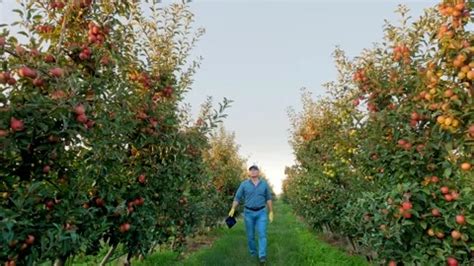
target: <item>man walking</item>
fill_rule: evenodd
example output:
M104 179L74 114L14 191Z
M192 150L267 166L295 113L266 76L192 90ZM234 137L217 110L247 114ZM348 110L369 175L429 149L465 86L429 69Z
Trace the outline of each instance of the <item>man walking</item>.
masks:
M258 255L260 263L265 263L266 259L266 249L267 243L266 230L268 221L273 222L273 213L272 206L271 191L267 183L260 176L259 168L255 165L252 165L249 169L249 174L250 178L241 183L236 193L229 216L233 217L237 206L242 199L244 200L244 217L249 249L251 256L256 256L257 252L255 240L255 229L257 229L258 235ZM267 218L267 211L268 213L268 220Z

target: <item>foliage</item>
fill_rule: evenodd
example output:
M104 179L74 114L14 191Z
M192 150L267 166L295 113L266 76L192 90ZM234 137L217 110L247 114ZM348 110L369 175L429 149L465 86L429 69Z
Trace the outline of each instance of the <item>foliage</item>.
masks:
M396 265L448 264L453 265L473 263L474 226L473 158L474 122L473 85L474 73L473 52L473 35L469 28L471 3L456 0L443 2L435 8L429 9L418 20L411 22L406 7L400 7L401 26L386 24L384 41L367 50L353 60L347 59L342 51L336 49L335 56L339 74L338 81L326 84L331 95L314 101L307 92L303 96L303 112L290 114L294 125L292 142L298 164L287 169L287 178L284 183L285 198L315 227L321 227L350 237L358 249L378 263Z
M201 212L201 198L219 192L202 190L211 181L203 154L209 147L208 133L225 117L223 113L230 103L226 99L216 111L210 105L194 124L187 123L189 115L179 108L184 93L191 88L192 76L199 64L188 60L190 50L203 31L192 29L193 16L184 4L174 4L164 7L155 1L92 1L88 0L66 1L20 1L21 8L13 11L21 18L0 33L0 175L0 261L8 265L27 265L55 260L60 265L76 254L95 254L103 247L111 247L111 252L118 246L129 256L146 255L157 245L172 242L175 249L185 242L185 237L197 229L209 214ZM20 26L17 39L9 30Z

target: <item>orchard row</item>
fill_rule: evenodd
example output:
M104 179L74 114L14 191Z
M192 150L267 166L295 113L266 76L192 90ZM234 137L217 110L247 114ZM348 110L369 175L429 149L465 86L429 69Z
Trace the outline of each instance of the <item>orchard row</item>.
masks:
M307 92L303 98L304 111L293 115L293 146L298 163L286 171L288 177L284 184L285 197L313 226L347 237L354 249L376 263L386 265L471 265L474 261L474 175L473 171L474 135L474 38L472 31L470 4L462 0L443 2L425 12L418 20L411 22L404 6L397 10L402 15L401 26L389 24L385 25L385 37L382 43L364 51L359 57L349 61L339 49L335 53L339 74L338 80L327 85L330 96L314 101Z
M224 132L210 138L211 131L221 122L229 102L225 100L216 111L208 101L196 122L192 122L187 112L180 107L184 93L189 90L198 62L189 61L188 53L203 30L192 30L193 15L183 5L175 4L165 7L146 1L42 1L20 1L20 9L14 11L21 17L12 26L0 28L0 211L0 261L6 265L29 265L51 261L61 266L74 256L93 255L108 247L109 251L103 261L125 254L128 260L135 256L147 254L162 244L177 248L185 243L186 237L203 228L215 225L228 209L218 205L229 200L244 172L243 161L238 156L235 141Z

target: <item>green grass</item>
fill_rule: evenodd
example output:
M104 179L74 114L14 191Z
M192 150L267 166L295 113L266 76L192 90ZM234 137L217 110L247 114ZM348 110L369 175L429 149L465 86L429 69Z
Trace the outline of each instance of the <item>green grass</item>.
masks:
M279 201L275 203L275 221L269 225L268 230L267 265L297 266L306 265L369 265L363 258L355 256L351 256L340 250L327 244L316 238L315 233L311 231L293 215L289 206ZM225 228L217 229L212 233L220 238L214 242L211 247L204 248L191 254L190 256L180 262L176 253L157 253L148 257L148 258L136 265L211 265L224 265L228 266L235 265L258 265L257 259L249 257L247 249L246 235L242 218L239 218L236 226L230 230Z

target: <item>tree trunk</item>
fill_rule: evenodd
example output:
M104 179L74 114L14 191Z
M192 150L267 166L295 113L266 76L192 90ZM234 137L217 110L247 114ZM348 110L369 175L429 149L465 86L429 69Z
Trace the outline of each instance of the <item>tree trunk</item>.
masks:
M66 262L67 258L68 257L60 257L59 259L58 257L54 263L54 266L64 266Z
M116 249L116 245L111 246L110 248L102 260L99 265L102 266L104 266L110 258L115 250Z

